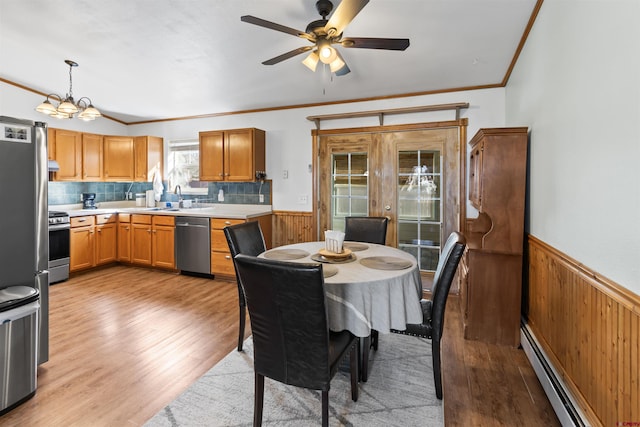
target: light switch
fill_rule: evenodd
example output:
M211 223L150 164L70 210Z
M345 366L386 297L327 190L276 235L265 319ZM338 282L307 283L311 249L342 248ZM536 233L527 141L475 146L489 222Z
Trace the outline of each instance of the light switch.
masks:
M288 170L283 170L283 179L288 179Z

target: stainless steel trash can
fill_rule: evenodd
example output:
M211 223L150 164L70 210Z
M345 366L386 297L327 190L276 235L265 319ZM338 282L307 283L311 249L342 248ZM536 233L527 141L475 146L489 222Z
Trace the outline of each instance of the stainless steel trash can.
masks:
M0 415L4 414L33 396L36 390L37 354L38 320L39 312L39 294L37 290L28 286L12 286L0 290Z

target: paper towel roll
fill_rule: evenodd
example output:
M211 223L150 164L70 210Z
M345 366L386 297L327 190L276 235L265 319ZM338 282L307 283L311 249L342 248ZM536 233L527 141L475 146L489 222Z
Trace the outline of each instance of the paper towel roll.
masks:
M146 193L146 199L147 207L155 207L154 192L154 190L147 190Z

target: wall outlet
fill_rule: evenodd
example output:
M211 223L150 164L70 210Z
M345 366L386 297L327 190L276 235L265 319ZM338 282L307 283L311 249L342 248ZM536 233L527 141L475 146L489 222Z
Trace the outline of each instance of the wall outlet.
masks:
M288 179L288 170L283 170L283 179Z
M308 196L306 195L301 195L299 196L298 197L298 204L307 204L308 200Z
M260 203L264 203L264 196L263 194L259 194L259 201Z

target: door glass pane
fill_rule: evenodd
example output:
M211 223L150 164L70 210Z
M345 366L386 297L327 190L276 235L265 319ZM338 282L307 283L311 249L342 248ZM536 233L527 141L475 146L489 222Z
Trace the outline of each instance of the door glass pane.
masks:
M368 216L368 196L369 192L368 187L368 153L342 153L332 155L331 202L332 215L331 228L334 230L339 230L344 231L344 217L349 216Z
M416 256L421 270L435 271L439 257L442 225L441 221L442 215L441 190L442 184L441 161L441 154L439 150L410 150L398 152L397 178L398 194L398 247Z

